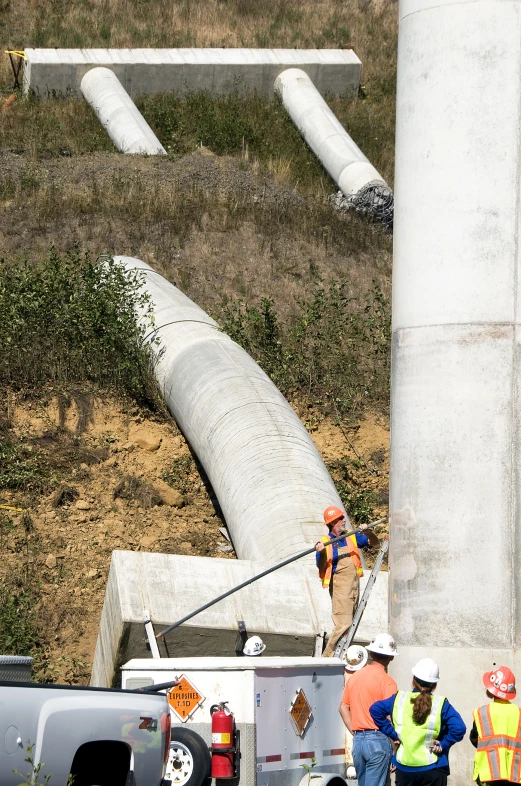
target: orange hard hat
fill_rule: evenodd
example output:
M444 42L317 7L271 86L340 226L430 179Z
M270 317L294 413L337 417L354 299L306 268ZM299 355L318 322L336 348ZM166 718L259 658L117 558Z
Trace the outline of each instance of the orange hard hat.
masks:
M500 666L492 671L486 672L483 676L483 682L488 692L499 698L508 700L513 699L516 695L515 676L511 670L505 666Z
M329 506L324 512L324 522L327 526L331 526L340 519L345 518L345 513L337 507L333 506Z

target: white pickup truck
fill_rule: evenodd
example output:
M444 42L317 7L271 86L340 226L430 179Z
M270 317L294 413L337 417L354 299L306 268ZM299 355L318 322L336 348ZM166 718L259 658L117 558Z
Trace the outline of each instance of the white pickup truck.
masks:
M171 781L164 778L170 743L170 712L165 694L157 693L160 686L142 690L122 690L29 683L0 680L0 786L17 786L28 776L27 783L46 784L48 779L49 786L66 786L71 782L76 786L169 786ZM173 688L174 681L166 684Z

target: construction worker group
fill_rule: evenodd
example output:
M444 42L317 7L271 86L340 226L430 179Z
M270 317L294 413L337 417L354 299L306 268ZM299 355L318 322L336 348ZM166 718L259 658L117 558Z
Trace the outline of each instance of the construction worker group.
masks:
M398 653L393 638L388 634L378 634L366 648L353 644L345 653L346 682L339 710L346 727L353 736L353 761L359 786L386 786L391 771L395 772L395 786L446 786L449 771L449 752L452 746L462 740L466 731L466 726L461 716L446 697L434 693L440 678L438 665L432 658L422 658L412 669L412 686L405 690L399 690L395 682L386 672L386 668ZM475 749L473 780L480 784L521 784L521 708L511 702L516 695L515 676L507 666L500 666L482 675L482 682L490 702L475 709L469 739ZM373 661L367 665L369 652Z
M464 738L466 726L461 716L445 696L435 693L440 677L438 664L429 657L421 659L412 669L412 684L401 691L387 671L387 667L398 654L395 642L389 634L381 633L366 647L351 645L344 654L346 680L339 711L346 727L353 736L353 761L359 786L387 786L391 772L395 772L395 786L446 786L449 773L449 750ZM481 677L489 702L477 708L473 714L470 742L475 748L473 780L480 784L521 784L521 709L511 701L516 697L515 676L507 666L496 667ZM363 575L359 549L371 544L370 531L348 536L333 544L329 542L341 536L348 517L338 508L331 506L324 511L324 522L330 532L316 546L317 564L322 585L328 588L332 599L333 630L323 655L333 656L338 641L349 628L358 599L358 579Z

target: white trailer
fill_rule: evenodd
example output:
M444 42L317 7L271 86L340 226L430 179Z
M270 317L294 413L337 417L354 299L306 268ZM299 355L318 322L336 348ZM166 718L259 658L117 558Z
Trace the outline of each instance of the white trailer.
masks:
M240 786L309 786L313 775L312 786L345 786L346 767L345 730L338 710L344 686L344 665L338 658L286 657L235 657L213 658L186 658L134 659L122 666L122 688L133 689L180 678L182 687L168 692L172 718L172 742L167 774L174 786L201 786L209 774L210 757L208 751L212 738L210 707L226 701L234 715L240 742L239 772L233 783ZM313 770L311 774L304 765Z

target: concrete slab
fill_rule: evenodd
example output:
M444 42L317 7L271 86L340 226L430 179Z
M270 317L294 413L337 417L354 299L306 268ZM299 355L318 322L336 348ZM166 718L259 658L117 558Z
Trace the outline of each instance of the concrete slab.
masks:
M361 62L352 50L228 49L203 49L26 49L27 59L24 75L24 92L32 90L44 98L54 95L80 94L80 82L90 68L102 66L114 71L133 100L140 95L169 91L188 92L203 89L222 94L235 89L271 97L275 80L286 68L298 67L307 73L322 95L329 93L336 95L355 95L360 84Z
M268 563L245 560L236 560L138 552L113 551L90 684L98 686L110 686L119 665L133 657L147 657L143 620L143 609L148 608L157 632L212 599L269 567ZM249 634L260 634L265 641L270 655L313 655L314 636L319 632L332 630L330 595L321 586L312 560L290 565L247 587L198 615L166 637L168 652L178 657L192 657L204 655L228 656L234 653L238 620L245 620ZM357 642L368 643L377 632L387 631L387 572L380 572L357 635ZM369 574L360 582L362 592Z

